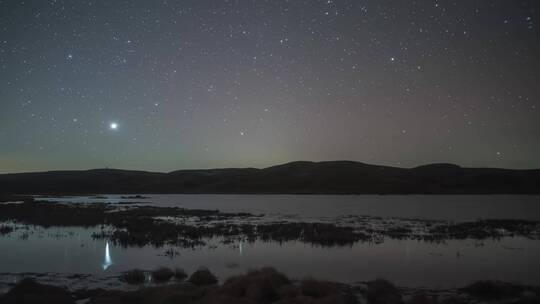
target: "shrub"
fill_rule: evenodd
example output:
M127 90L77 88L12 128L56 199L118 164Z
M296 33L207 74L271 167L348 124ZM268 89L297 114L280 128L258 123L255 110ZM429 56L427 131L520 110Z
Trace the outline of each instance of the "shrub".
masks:
M177 281L181 281L185 280L188 276L185 270L180 268L176 268L174 272L174 277Z
M299 289L295 286L291 284L287 285L285 285L280 288L279 293L279 298L282 299L293 299L299 296L301 294L300 293Z
M416 293L418 294L414 294L407 302L409 304L437 304L438 302L436 298L436 296L429 296L423 293Z
M506 283L495 281L479 281L461 289L469 294L482 299L501 299L515 297L519 296L526 288L523 286Z
M212 285L217 283L218 281L215 275L211 273L208 269L204 268L201 268L195 272L190 276L189 281L195 285L199 286L206 285Z
M312 279L306 279L301 282L301 288L302 294L315 298L322 298L331 295L339 293L339 288L337 284L332 282L319 281Z
M0 225L0 236L6 235L14 231L14 228L11 227L6 225Z
M269 302L274 301L280 298L282 293L288 291L282 291L283 287L290 283L289 279L285 276L272 268L263 268L257 271L251 271L244 275L236 276L228 279L219 290L220 294L235 298L243 298L252 300L258 303ZM299 292L295 292L293 297Z
M74 304L75 302L71 296L70 292L68 290L61 287L46 285L38 283L32 279L26 279L22 280L13 287L4 297L0 297L0 303L24 303L33 304L44 303L67 304Z
M372 304L394 304L402 303L402 297L400 291L391 283L383 279L379 279L374 281L368 282L368 288L366 296L369 303Z
M161 267L153 271L151 275L152 275L152 279L157 283L163 283L168 281L176 274L170 269L165 267Z
M144 282L146 278L145 274L142 270L136 269L132 269L134 270L127 271L122 274L122 280L132 285L140 284L144 283Z

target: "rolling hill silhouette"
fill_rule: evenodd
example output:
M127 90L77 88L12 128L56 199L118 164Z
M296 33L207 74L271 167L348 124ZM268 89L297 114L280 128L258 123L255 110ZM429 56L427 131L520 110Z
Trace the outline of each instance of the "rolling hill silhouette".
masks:
M540 194L540 170L518 170L487 168L465 168L450 164L432 164L408 169L386 166L373 165L350 161L334 161L316 162L298 161L265 168L182 170L165 173L109 169L98 169L82 171L55 171L34 173L0 174L0 193L36 194L145 193L229 193L306 194Z

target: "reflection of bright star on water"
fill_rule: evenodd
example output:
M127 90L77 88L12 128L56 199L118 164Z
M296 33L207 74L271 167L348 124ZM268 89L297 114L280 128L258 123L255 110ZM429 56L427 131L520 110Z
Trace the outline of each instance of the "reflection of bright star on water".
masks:
M114 122L110 123L110 128L111 130L115 130L118 129L118 124Z

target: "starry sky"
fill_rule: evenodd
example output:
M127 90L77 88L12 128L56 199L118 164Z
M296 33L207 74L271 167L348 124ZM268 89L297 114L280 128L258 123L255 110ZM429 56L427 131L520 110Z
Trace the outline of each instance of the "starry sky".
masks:
M167 171L188 168L238 167L264 167L295 160L353 160L377 164L407 167L436 162L447 162L476 167L540 168L540 43L538 25L540 1L468 0L453 1L325 0L242 0L126 1L0 0L0 173L65 169L116 168Z

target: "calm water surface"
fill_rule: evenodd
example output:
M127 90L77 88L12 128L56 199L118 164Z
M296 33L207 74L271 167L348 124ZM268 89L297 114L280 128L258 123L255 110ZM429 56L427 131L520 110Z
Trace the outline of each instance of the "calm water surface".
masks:
M196 209L215 209L227 212L242 212L289 215L297 215L301 217L334 217L344 215L366 215L388 217L422 218L427 219L465 221L486 218L503 218L540 220L540 196L526 195L412 195L405 196L401 195L145 195L146 199L121 199L122 195L106 195L106 198L80 197L43 198L47 200L71 202L102 202L115 203L123 201L146 202L156 206L168 206Z
M105 241L96 241L91 238L91 230L70 229L75 233L66 237L64 229L47 229L29 236L27 240L22 240L17 236L0 238L0 273L38 272L90 273L99 276L107 276L137 267L150 270L160 266L180 267L192 272L200 266L206 266L222 279L234 274L245 272L247 269L271 265L295 278L310 276L350 283L383 277L403 286L456 287L481 279L495 279L540 284L540 272L532 270L539 268L540 242L533 242L518 238L509 238L498 241L450 241L444 244L436 244L417 241L386 241L381 244L359 243L351 247L320 248L298 242L289 242L281 244L260 242L223 245L217 240L211 241L209 245L196 249L175 248L179 254L174 259L162 254L170 247L156 248L149 246L141 248L125 248L109 245L109 252Z
M101 240L92 240L92 229L40 229L28 234L22 229L6 237L0 237L0 273L41 272L89 273L99 276L109 276L132 268L153 269L159 266L179 267L192 271L201 266L206 266L222 279L254 267L273 266L296 279L310 276L350 283L383 277L403 286L454 287L482 279L495 279L540 285L540 272L534 270L540 268L540 242L521 238L505 238L501 240L478 241L474 240L450 241L440 244L408 240L386 240L382 244L359 243L349 247L322 248L298 242L274 243L256 242L252 243L240 242L224 245L217 239L210 240L208 245L193 249L172 248L179 253L174 259L163 255L169 247L120 248ZM130 200L160 206L175 206L187 208L216 209L227 212L244 212L286 215L302 218L330 218L349 214L391 217L411 217L431 219L462 220L472 220L480 218L515 218L540 220L540 201L538 196L350 196L224 195L152 195L145 199ZM121 199L119 195L107 195L106 198L80 197L48 198L68 202L104 202L115 203L129 200Z

